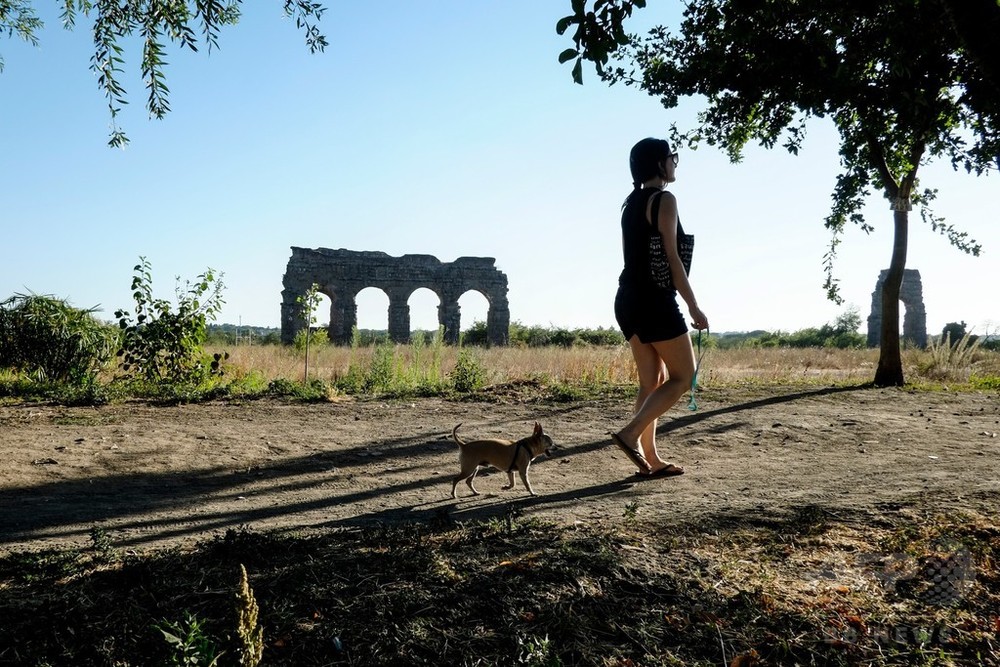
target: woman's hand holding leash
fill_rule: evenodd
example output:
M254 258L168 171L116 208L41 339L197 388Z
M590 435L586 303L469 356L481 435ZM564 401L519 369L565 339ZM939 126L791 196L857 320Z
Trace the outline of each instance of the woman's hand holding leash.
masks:
M695 398L695 393L697 385L698 372L700 368L703 353L701 337L701 332L709 330L709 323L706 315L696 306L689 307L689 313L692 319L692 326L698 330L697 345L698 349L696 359L696 365L694 374L692 378L689 404L688 407L692 411L697 409L697 404Z
M699 331L704 330L709 328L709 323L706 315L696 306L689 307L689 313L692 319L692 326Z

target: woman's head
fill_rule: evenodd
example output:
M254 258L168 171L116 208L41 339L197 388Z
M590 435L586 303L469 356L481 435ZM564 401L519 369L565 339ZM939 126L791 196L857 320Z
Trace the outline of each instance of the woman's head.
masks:
M668 173L668 163L674 155L671 151L669 143L664 139L646 138L636 143L630 151L629 163L633 183L637 188L651 179L659 177L665 180L673 180Z

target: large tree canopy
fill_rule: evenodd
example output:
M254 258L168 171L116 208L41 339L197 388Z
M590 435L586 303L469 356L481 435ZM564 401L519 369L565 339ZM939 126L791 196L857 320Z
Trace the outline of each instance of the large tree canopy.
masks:
M953 28L957 20L942 0L842 0L690 0L678 34L661 25L642 38L626 35L621 24L644 0L595 0L592 10L586 0L572 0L573 12L556 25L561 33L574 26L575 47L560 54L564 62L575 58L574 79L581 80L580 61L591 60L604 80L639 86L671 109L682 97L701 96L707 101L696 128L675 133L674 139L695 147L701 142L721 147L736 162L747 143L754 140L769 148L780 144L794 154L803 145L805 121L810 117L829 118L839 130L841 171L834 189L832 210L825 222L833 236L825 261L827 296L840 301L833 265L837 246L847 221L872 230L860 212L872 188L882 191L893 209L894 245L884 292L880 359L874 382L879 385L903 385L899 335L899 290L905 266L909 210L914 203L922 208L923 219L963 251L978 255L980 248L975 241L931 213L927 207L935 192L918 187L917 173L922 163L939 157L978 176L996 167L1000 154L1000 94L987 62L972 55L969 38Z
M977 103L985 106L992 105L996 114L996 109L1000 108L1000 50L996 46L996 39L1000 31L1000 0L941 0L949 16L953 28L964 46L981 70L983 81L970 81L970 95L978 97Z
M108 145L122 147L128 143L127 136L117 124L117 116L122 106L128 103L128 94L119 81L125 62L125 50L122 44L129 37L138 36L142 43L140 68L147 92L146 106L151 117L162 119L169 110L169 92L165 77L167 41L197 52L200 42L210 50L217 48L221 27L239 22L243 0L56 0L64 28L73 29L81 18L89 21L95 50L90 65L107 100L112 127ZM44 25L34 8L35 0L0 0L0 33L38 44L38 36ZM313 52L322 51L328 43L315 24L326 10L321 4L307 0L282 0L285 15L295 19L297 27L303 30L308 48ZM0 71L4 63L0 57Z

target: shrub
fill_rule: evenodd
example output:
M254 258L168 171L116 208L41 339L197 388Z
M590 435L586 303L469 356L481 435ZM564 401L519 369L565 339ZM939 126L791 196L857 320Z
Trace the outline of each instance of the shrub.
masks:
M72 307L65 301L51 296L32 295L14 295L0 304L0 367L22 372L43 380L85 384L92 381L96 374L113 356L119 341L119 334L113 327L98 321L93 315L95 309L83 310Z
M297 382L283 378L278 378L270 382L267 387L266 394L272 397L283 398L290 398L309 401L323 401L328 400L331 394L331 388L323 381L314 377L305 383Z
M486 322L482 321L475 321L469 329L462 333L461 338L461 343L464 347L466 345L475 346L484 346L488 345L488 332Z
M329 344L329 336L326 328L317 328L309 336L309 346L313 348L324 346ZM307 329L301 329L296 334L293 343L293 347L297 352L304 353L306 349L306 341Z
M587 329L577 330L579 339L586 343L593 345L606 346L615 346L623 344L626 342L621 332L617 329L600 327L596 329Z
M380 345L375 349L365 378L364 389L365 393L387 393L392 389L395 383L395 348L391 345Z
M480 389L486 384L486 371L480 362L467 350L461 350L451 375L452 384L455 390L461 393L470 393Z
M356 364L351 362L345 374L334 376L334 385L336 389L344 393L353 395L363 393L365 385L365 372Z
M941 339L949 338L952 341L960 341L968 332L966 323L964 320L958 323L954 322L947 323L942 330Z
M203 378L206 370L202 362L202 346L206 337L206 321L214 319L224 302L220 294L224 286L210 267L192 283L186 283L184 291L178 286L176 290L177 311L167 299L153 299L151 265L141 256L140 263L134 267L132 290L135 303L135 320L128 311L119 309L115 314L122 332L122 345L118 353L121 358L121 368L127 375L143 378L151 382L196 382Z
M352 346L357 347L366 347L389 344L391 342L387 331L381 330L355 329L352 333Z

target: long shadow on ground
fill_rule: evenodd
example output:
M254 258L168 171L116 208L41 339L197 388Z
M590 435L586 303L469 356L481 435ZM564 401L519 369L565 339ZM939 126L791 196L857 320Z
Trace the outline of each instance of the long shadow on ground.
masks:
M420 479L370 488L340 491L325 485L333 475L350 477L359 466L371 464L373 452L383 460L406 461L407 468L418 467L421 457L435 456L454 447L440 431L425 432L404 438L364 443L353 449L294 458L250 470L217 467L155 474L111 475L84 480L62 481L40 486L9 488L0 491L0 544L16 550L18 544L46 538L86 539L90 527L112 521L114 530L136 531L127 544L187 537L287 516L293 525L295 514L343 508L357 502L385 497L385 509L331 520L330 526L375 521L421 519L445 515L473 518L545 505L553 507L622 491L634 482L628 479L542 496L455 503L443 493L440 501L416 504L393 502L392 497L444 484L442 478L422 475ZM866 387L836 387L792 393L685 415L659 426L658 432L667 433L721 416L814 397L860 390ZM608 447L608 440L602 439L562 447L553 458L584 453ZM324 486L322 496L302 502L283 502L280 494ZM234 503L231 510L203 513L198 511L207 498ZM246 507L245 496L252 495L257 506ZM548 413L571 412L576 408L571 406ZM150 514L166 515L152 521Z

